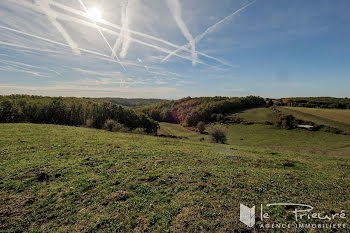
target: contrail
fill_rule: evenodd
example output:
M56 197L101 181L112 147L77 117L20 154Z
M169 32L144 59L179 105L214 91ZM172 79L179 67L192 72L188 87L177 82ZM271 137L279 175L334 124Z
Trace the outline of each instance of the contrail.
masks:
M214 29L224 22L240 12L254 3L256 2L254 1L250 3L239 9L223 19L218 22L205 30L204 32L195 38L195 42L197 43L204 38L207 34L211 33ZM167 60L173 55L180 51L181 50L185 50L191 45L190 43L188 44L180 47L165 57L162 61L163 62Z
M57 29L58 30L69 45L71 48L74 54L79 55L80 55L80 53L76 44L71 38L66 31L56 20L57 17L54 11L52 11L50 7L48 2L45 0L36 0L37 3L42 9L47 16L50 21Z
M112 35L119 35L121 34L117 32L106 28L104 28L95 24L87 22L83 20L77 19L73 17L67 15L63 15L63 14L58 13L56 14L60 17L59 18L87 26L95 28L97 28L102 31L104 31ZM156 49L157 50L168 54L172 52L171 50L160 47L156 45L145 42L142 41L131 37L130 40L136 43L138 43L145 46ZM192 58L190 57L178 54L175 54L175 56L180 57L180 58L192 61ZM204 65L209 66L211 66L199 60L197 62Z
M73 70L83 73L88 74L100 76L112 78L115 78L117 74L118 75L120 75L123 73L119 72L104 72L89 70L87 70L79 68L73 68Z
M131 35L130 28L130 23L131 7L132 1L130 0L126 0L128 1L122 1L121 16L121 22L122 26L120 30L121 30L121 34L120 35L113 46L112 57L115 57L117 51L121 45L122 43L122 49L120 53L120 55L123 59L125 57L129 48L131 40L130 39L130 33Z
M136 31L129 29L130 33L152 40L162 43L177 49L181 45L177 45L170 42L141 32ZM57 2L51 2L50 4L61 9L77 15L86 18L88 18L86 14L86 13L64 5ZM86 22L76 18L63 14L57 13L59 16L59 18L69 18L75 22L77 23L84 24L91 27L95 27L96 26L92 26ZM215 57L207 55L207 54L197 51L198 54L205 57L212 59L222 64L227 66L231 66L231 65ZM17 4L21 4L23 6L31 9L31 10L40 12L41 11L36 8L34 8L32 4L21 2L20 3L16 0L7 0L13 2ZM105 20L101 19L99 23L116 29L121 30L121 27ZM192 52L186 47L184 47L183 50L187 51L188 52ZM184 59L188 59L183 57L176 54L174 54L174 55ZM165 52L169 54L173 51L169 52ZM198 63L203 64L202 62L198 62ZM146 46L148 45L143 44ZM148 46L151 47L153 46Z
M69 45L59 42L46 38L39 36L28 33L11 28L5 26L1 26L0 24L0 28L3 29L14 32L24 35L34 38L42 40L48 42L58 45L60 45L66 47L70 47ZM79 49L78 47L77 49Z
M11 31L30 37L45 41L54 44L69 48L69 45L49 39L24 32L14 29L6 27L0 25L0 28L3 29ZM4 45L6 46L19 48L29 50L42 52L53 53L57 53L57 51L50 50L38 48L39 47L29 47L24 45L11 43L2 41L0 41L0 45ZM108 61L119 63L115 60L110 58L110 56L104 54L99 52L81 48L78 48L79 51L84 52L88 54L96 56L96 58ZM145 67L136 63L128 62L119 62L128 65L132 65L138 67L143 68ZM157 68L150 67L149 68L155 69Z
M131 8L132 4L136 4L132 1L134 0L128 0L127 3L125 10L125 18L123 27L125 24L123 38L124 38L123 43L122 52L121 50L120 55L123 59L125 57L129 48L131 40L130 39L130 24Z
M24 45L11 43L0 41L0 45L4 45L6 46L18 48L28 50L43 52L52 53L57 53L57 51L50 50L38 48L36 47L29 47ZM79 50L88 54L96 56L95 58L100 59L105 61L118 62L115 60L110 58L110 56L94 51L91 50L78 48ZM48 40L45 38L39 38L34 35L29 34L15 30L15 32L31 37L37 38L37 39ZM145 67L136 63L128 62L120 62L127 65L137 66L136 67L144 68ZM48 42L52 43L66 47L70 47L69 46L61 43L50 40ZM15 29L5 28L8 30L12 31ZM151 69L158 69L155 67L148 67Z
M116 53L119 48L121 45L123 41L124 34L126 29L126 5L125 1L122 1L121 12L121 23L122 27L120 29L120 33L113 47L111 57L113 58L117 56Z
M195 41L189 31L187 27L182 18L181 8L180 4L178 0L167 0L168 7L170 11L171 11L176 22L181 31L186 39L188 40L191 47L192 55L192 65L194 65L196 64L197 56L195 46Z
M15 44L2 41L0 41L0 45L3 45L11 47L16 47L22 49L36 51L42 52L53 53L59 54L59 52L51 50L37 48L25 46L23 45Z
M11 28L10 28L3 26L0 25L0 28L3 29L18 33L30 37L45 41L54 44L59 45L65 47L70 47L69 45L56 41L46 38L28 33ZM90 50L87 49L77 48L79 51L84 52L91 54L100 56L110 58L110 57L104 54ZM0 44L6 45L8 46L19 47L33 50L33 48L28 47L0 41ZM113 61L119 64L122 63L113 59L109 61ZM41 50L39 49L35 49L39 51Z
M4 60L0 59L0 63L2 63L15 66L22 68L26 67L35 69L39 69L55 73L58 75L62 75L60 73L56 71L45 67L41 67L28 64L20 62L12 61L8 60Z
M0 70L12 72L18 72L25 73L33 75L37 77L47 77L49 78L50 76L42 74L38 72L25 69L22 68L17 65L9 65L5 66L0 66Z
M106 43L112 52L112 50L113 50L107 39L105 37L101 30L97 28L97 26L96 22L95 22L92 20L91 20L94 24L98 30L98 31L102 37L103 39ZM86 14L87 10L88 11L86 7L82 1L83 0L78 0L81 5L83 8ZM118 56L116 56L117 59L119 63L124 70L125 72L126 70L123 64L119 62L121 61L120 60Z

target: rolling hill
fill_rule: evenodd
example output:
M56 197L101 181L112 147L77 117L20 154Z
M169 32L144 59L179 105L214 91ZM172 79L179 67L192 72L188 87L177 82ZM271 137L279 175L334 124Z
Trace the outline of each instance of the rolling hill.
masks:
M161 138L153 136L110 132L102 130L64 126L39 124L0 124L0 231L26 232L70 232L74 231L91 232L145 232L219 232L248 231L247 227L239 221L239 204L243 203L250 206L276 202L286 202L305 203L314 206L317 212L327 213L331 211L338 212L349 209L350 181L350 160L349 155L289 150L275 150L259 148L253 145L238 145L233 135L228 145L223 145L184 139ZM276 222L287 221L292 215L291 210L281 207L270 213ZM346 146L346 136L315 132L322 137L326 135L339 136L338 141L344 136L342 146ZM258 144L259 138L245 136L244 142L254 141ZM296 141L294 146L302 148L304 143ZM232 128L232 134L239 133L238 128ZM348 217L344 223L350 223ZM257 218L257 225L262 222Z

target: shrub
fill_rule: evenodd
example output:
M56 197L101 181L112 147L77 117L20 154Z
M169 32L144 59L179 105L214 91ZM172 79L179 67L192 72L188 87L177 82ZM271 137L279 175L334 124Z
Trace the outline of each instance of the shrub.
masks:
M104 124L104 129L105 129L112 132L116 126L117 122L113 121L115 120L108 119Z
M139 134L146 134L145 129L143 128L137 128L133 130L132 133Z
M216 121L220 123L224 123L225 121L225 116L224 115L220 113L221 114L216 114Z
M222 126L211 126L208 130L208 131L211 136L211 138L213 142L225 144L227 140L226 136L225 131Z
M295 117L294 119L293 115L285 115L281 116L281 124L283 128L287 129L291 129L295 128Z
M197 129L199 133L203 134L205 130L205 125L201 120L197 125Z
M109 119L104 123L104 129L105 129L112 132L127 132L128 130L124 125L117 122L113 120Z
M279 127L285 128L286 129L292 129L296 127L296 121L293 115L286 115L280 114L278 118L275 122L275 125Z

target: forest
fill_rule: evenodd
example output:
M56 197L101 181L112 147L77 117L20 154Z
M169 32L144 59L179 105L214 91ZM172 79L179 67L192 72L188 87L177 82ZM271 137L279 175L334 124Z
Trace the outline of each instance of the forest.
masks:
M113 120L121 124L130 129L143 128L146 133L151 134L155 134L159 126L157 122L141 112L108 102L99 102L84 98L62 97L48 97L24 95L12 95L8 96L0 96L0 123L16 123L20 122L53 124L75 126L85 126L99 129L104 127L105 122L108 120Z
M159 103L154 105L141 108L141 111L155 120L164 122L175 123L188 127L193 127L197 126L199 122L207 123L212 122L222 122L226 115L249 108L265 106L266 102L263 98L255 96L249 96L245 97L207 97L193 98L189 97L174 101L170 101Z
M11 95L9 96L0 96L0 122L7 123L23 122L34 123L56 124L74 126L84 126L96 128L103 128L107 120L113 120L122 125L130 129L143 128L146 133L155 134L159 126L156 121L175 123L188 127L193 127L197 126L199 122L207 123L214 122L222 122L226 115L238 111L254 107L265 106L265 101L262 97L250 96L237 98L235 97L209 97L193 98L189 97L174 101L165 101L147 106L139 107L134 109L111 103L111 99L107 98L96 99L90 98L58 97L50 97L23 95ZM147 102L151 103L158 100L154 100L140 101L130 100L129 104L135 106L141 105Z

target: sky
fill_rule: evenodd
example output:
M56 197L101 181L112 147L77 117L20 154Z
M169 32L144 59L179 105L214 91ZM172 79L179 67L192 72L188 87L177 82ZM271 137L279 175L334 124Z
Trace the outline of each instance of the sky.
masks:
M142 0L0 0L0 95L26 94L54 96L149 98L175 99L190 96L238 96L255 95L267 97L323 96L350 97L350 1L346 0L255 0L154 0L150 1Z

